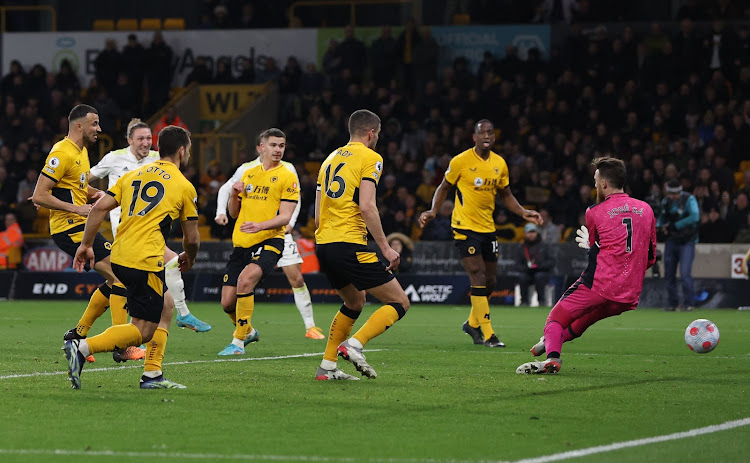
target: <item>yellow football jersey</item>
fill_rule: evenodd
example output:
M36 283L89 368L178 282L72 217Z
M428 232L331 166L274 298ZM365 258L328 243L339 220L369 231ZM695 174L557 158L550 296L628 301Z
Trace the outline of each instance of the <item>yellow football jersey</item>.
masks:
M359 190L362 181L371 181L378 185L382 171L382 157L361 143L355 142L346 145L331 153L323 163L318 174L317 189L320 193L319 226L315 234L317 244L342 242L367 244L367 229L359 205Z
M274 229L266 230L255 233L246 233L239 230L243 222L262 222L273 218L278 215L280 205L282 201L288 201L296 204L299 200L299 187L296 176L286 167L282 163L266 171L262 164L249 168L244 174L242 178L244 189L239 195L241 202L239 214L233 232L232 239L234 247L248 248L271 238L284 238L286 224Z
M41 174L53 180L57 185L51 189L52 195L58 199L71 204L78 205L86 204L88 200L88 180L90 165L87 148L79 148L77 144L66 137L53 146L47 158ZM50 210L50 234L56 234L85 223L86 217L71 212L56 210Z
M497 190L505 188L509 185L509 177L507 165L502 157L491 151L488 159L484 160L476 153L473 147L453 157L445 174L445 180L456 187L455 201L451 224L453 228L483 233L495 233L493 214L495 206L495 198Z
M164 267L165 238L171 227L173 220L178 219L182 222L190 220L198 220L197 205L197 196L195 188L183 175L175 164L167 161L156 161L122 176L115 185L107 191L122 208L121 219L116 238L112 246L111 262L125 267L153 272L161 271Z

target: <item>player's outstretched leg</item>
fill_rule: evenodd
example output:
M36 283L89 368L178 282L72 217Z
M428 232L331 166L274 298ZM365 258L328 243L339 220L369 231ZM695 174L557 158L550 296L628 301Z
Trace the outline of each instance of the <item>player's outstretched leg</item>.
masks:
M69 380L71 381L71 388L76 389L80 389L81 385L80 375L84 364L85 364L85 357L79 350L80 340L73 340L69 341L66 341L63 349L67 360Z
M191 329L196 332L206 332L211 329L211 325L200 320L190 312L185 301L184 283L178 265L179 267L177 255L165 265L165 281L170 292L173 296L178 313L176 323L178 327Z

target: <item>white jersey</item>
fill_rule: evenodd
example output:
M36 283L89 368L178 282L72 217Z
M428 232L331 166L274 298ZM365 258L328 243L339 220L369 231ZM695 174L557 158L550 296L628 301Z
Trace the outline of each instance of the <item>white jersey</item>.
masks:
M249 168L254 167L260 164L260 160L258 156L254 161L247 162L238 167L232 176L219 190L217 200L217 207L216 216L222 215L227 215L227 207L233 184L241 180L244 174ZM301 201L297 201L297 205L288 224L294 229L301 207ZM296 170L293 164L282 160L280 163L293 173L297 179L299 185L299 178Z
M130 147L115 150L108 153L94 166L90 170L90 178L94 179L103 178L108 175L108 189L115 185L120 177L129 172L137 169L144 165L151 163L160 159L159 151L149 151L148 155L140 160L130 151ZM117 228L119 224L121 207L118 207L110 211L110 218L113 237L116 236Z

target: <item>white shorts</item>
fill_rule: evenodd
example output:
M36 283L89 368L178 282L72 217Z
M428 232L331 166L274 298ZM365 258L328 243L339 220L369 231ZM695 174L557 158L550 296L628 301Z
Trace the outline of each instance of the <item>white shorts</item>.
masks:
M278 267L284 267L297 264L301 264L303 261L299 253L296 242L293 239L291 234L285 234L284 241L284 247L282 255L277 264Z

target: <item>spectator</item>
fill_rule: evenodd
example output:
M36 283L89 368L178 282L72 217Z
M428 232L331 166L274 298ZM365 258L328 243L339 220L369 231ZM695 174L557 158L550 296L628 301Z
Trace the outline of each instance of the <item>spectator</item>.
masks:
M123 63L121 54L117 49L116 41L110 38L105 40L105 48L99 53L94 61L95 75L99 84L105 88L109 93L113 92L116 82L118 74L121 69Z
M344 38L338 46L337 53L340 58L340 64L341 70L349 70L353 82L359 84L362 82L362 78L367 62L367 51L363 42L356 38L354 34L354 27L350 24L345 27L344 34Z
M395 75L396 67L396 55L397 45L396 40L392 37L391 26L383 26L380 37L374 40L370 48L370 59L372 71L372 79L374 84L379 87L387 87Z
M154 31L152 42L147 53L147 72L146 77L149 90L149 108L150 112L154 113L166 104L169 99L170 85L172 81L172 61L173 51L165 42L161 31Z
M529 297L529 287L534 284L540 304L544 304L543 300L545 293L545 288L548 283L555 264L547 245L541 238L537 225L528 222L524 227L524 241L520 246L520 250L517 262L519 269L520 279L521 305L531 305Z
M661 211L656 225L661 231L665 238L664 263L668 294L668 306L666 310L673 311L680 307L679 303L676 276L677 266L679 265L682 284L683 300L682 308L686 311L691 311L695 303L692 273L692 267L695 254L695 245L698 240L698 225L700 218L696 198L691 194L683 191L681 184L678 180L671 180L666 186L666 197L663 201Z
M4 228L0 235L0 269L15 269L18 262L13 260L14 249L17 254L16 258L20 257L20 249L24 243L24 239L22 231L13 213L6 213L4 217Z
M422 234L421 239L425 241L451 241L453 238L451 223L451 217L453 209L453 202L450 200L446 200L440 208L435 218L425 226Z
M398 273L407 273L411 271L412 267L412 258L413 242L409 237L401 233L391 233L386 238L388 243L394 251L399 252L401 261L395 272Z
M121 61L122 71L126 72L128 85L132 86L132 93L134 94L133 109L134 114L140 113L143 99L143 89L147 62L146 51L139 41L135 34L129 34L127 43L123 48L121 55ZM123 120L129 120L130 117L123 116ZM113 97L118 93L114 92Z
M207 84L212 82L212 73L208 66L207 58L204 56L198 56L196 59L195 64L192 70L186 78L184 85L187 86L193 82L200 84ZM251 81L244 83L253 83ZM246 58L245 61L250 62ZM254 73L253 78L254 80Z
M173 106L169 106L166 110L164 114L157 122L153 129L153 145L158 151L158 135L161 130L166 127L172 125L176 126L181 127L187 130L187 126L180 118L177 114L176 108Z
M750 205L748 199L748 194L744 192L739 192L736 197L734 207L727 215L726 220L732 230L735 237L735 241L744 242L747 240L746 234L750 228Z
M699 238L701 243L731 243L733 238L733 233L726 221L722 219L716 206L712 206L702 218L702 222L699 228Z
M231 63L228 58L219 58L217 62L216 74L213 80L213 84L231 84L235 83L235 79L232 74Z

